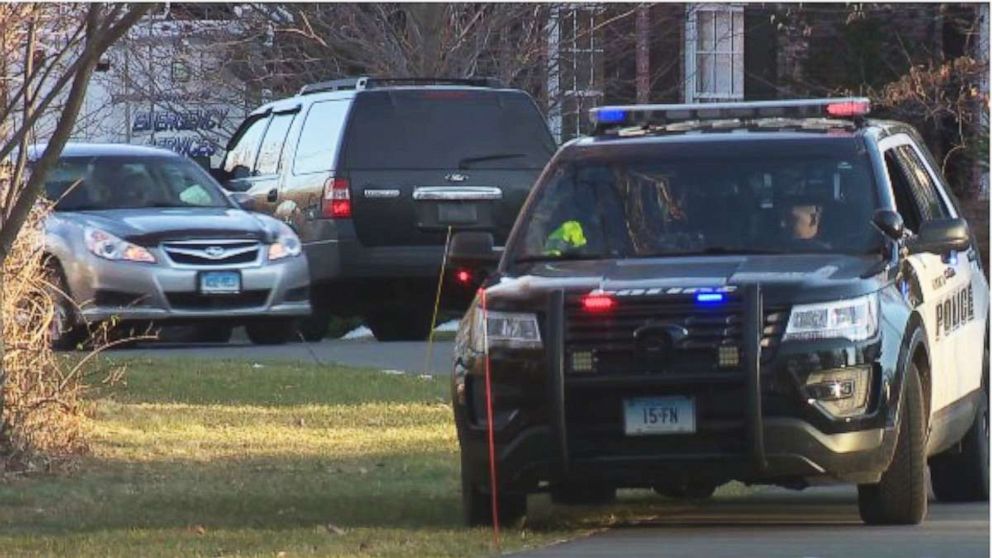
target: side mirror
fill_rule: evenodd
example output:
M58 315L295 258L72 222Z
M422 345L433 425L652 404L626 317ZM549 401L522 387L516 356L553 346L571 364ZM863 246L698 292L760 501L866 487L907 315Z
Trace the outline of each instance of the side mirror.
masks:
M499 255L494 248L493 234L486 232L464 231L455 234L452 238L448 253L448 259L454 266L476 268L492 268L498 263Z
M927 221L921 225L919 234L908 242L907 247L910 254L923 253L944 254L954 251L965 251L971 246L971 236L966 220L958 218L949 218Z
M246 211L253 211L255 208L255 198L249 194L242 192L231 192L229 197L237 206Z
M872 217L872 223L885 235L894 240L898 241L903 238L905 231L904 223L902 217L895 211L884 209L880 209L875 212Z

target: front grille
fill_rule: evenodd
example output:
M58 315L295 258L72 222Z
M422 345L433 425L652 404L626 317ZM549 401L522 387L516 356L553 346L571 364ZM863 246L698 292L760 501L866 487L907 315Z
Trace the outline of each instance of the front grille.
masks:
M590 313L583 309L579 298L568 298L565 305L565 364L568 372L577 373L572 363L593 361L589 372L600 374L637 374L715 372L741 369L739 365L719 365L720 348L743 350L744 302L738 297L730 297L719 305L697 304L691 296L639 297L619 297L615 308L606 313ZM788 309L770 308L766 310L761 343L763 360L768 359L779 343L788 317ZM646 326L683 328L686 335L660 351L653 351L635 339L635 332Z
M214 240L179 241L167 242L162 244L162 249L171 261L177 264L204 267L224 266L253 263L259 259L261 246L258 241L250 240L239 240L219 239Z
M252 308L264 306L269 296L269 290L249 290L238 294L228 295L207 295L190 292L176 292L166 293L166 297L171 307L177 310L215 310Z

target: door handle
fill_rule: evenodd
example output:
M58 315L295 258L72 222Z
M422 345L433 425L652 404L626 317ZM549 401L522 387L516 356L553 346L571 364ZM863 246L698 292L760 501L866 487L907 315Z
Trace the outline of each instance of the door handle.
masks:
M278 190L276 189L272 189L267 193L267 197L266 198L268 202L276 202L278 198Z

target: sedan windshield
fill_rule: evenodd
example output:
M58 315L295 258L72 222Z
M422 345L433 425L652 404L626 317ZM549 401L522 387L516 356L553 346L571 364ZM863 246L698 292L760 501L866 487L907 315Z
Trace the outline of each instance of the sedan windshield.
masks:
M212 178L196 164L181 158L166 157L97 156L93 157L65 157L48 173L45 186L47 198L56 203L56 211L73 211L154 208L176 208L199 207L224 208L232 206Z
M560 166L536 193L524 217L525 227L515 237L510 249L511 261L655 257L714 254L865 253L878 249L879 239L869 220L877 204L865 155L854 152L790 155L770 149L760 153L695 156L684 153L673 157L592 162L579 161Z

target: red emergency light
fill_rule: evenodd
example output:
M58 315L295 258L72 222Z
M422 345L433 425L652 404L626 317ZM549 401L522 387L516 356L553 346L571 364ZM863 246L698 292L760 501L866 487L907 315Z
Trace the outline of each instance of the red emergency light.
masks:
M867 115L870 111L870 103L866 100L854 100L828 104L826 107L826 111L829 116L840 117L851 117Z
M582 307L586 312L595 313L600 313L607 312L615 308L617 302L612 296L604 294L590 294L582 297Z
M463 285L467 285L471 283L472 277L472 272L466 269L460 269L455 272L455 277L456 281Z

